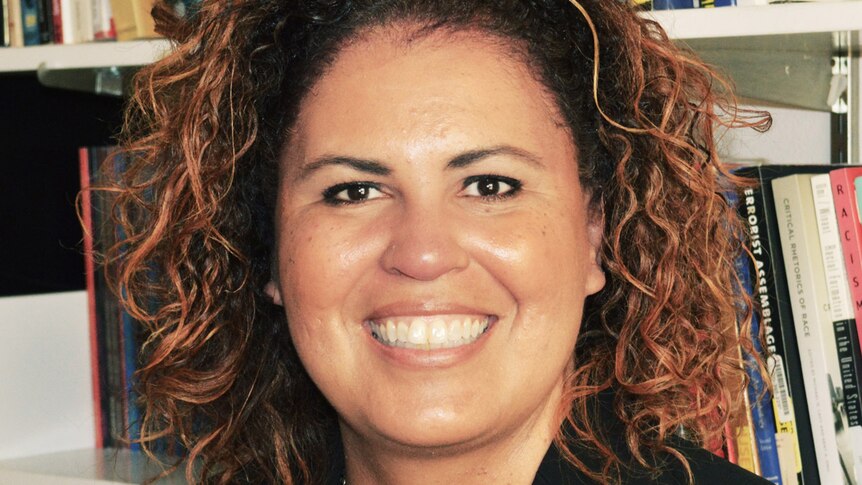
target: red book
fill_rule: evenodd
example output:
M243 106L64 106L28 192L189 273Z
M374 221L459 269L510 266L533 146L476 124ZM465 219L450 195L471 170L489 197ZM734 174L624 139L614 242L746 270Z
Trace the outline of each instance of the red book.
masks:
M63 44L63 34L62 15L61 0L52 0L52 13L53 31L54 37L53 42L57 44Z
M854 185L854 178L862 176L862 167L853 167L834 170L830 172L830 178L846 268L851 297L853 301L854 313L856 321L857 335L862 335L862 291L862 249L862 225L857 204L856 191Z
M104 447L104 419L103 415L98 351L96 297L95 280L93 208L91 194L88 189L91 185L90 156L87 148L79 148L79 163L81 186L80 215L84 229L83 234L83 239L86 283L88 294L88 303L90 330L91 362L95 428L95 443L97 450Z

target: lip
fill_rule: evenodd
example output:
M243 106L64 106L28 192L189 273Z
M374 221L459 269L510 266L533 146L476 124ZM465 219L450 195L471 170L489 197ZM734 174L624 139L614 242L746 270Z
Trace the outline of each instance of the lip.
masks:
M364 321L368 321L407 316L418 317L427 317L439 315L446 315L459 314L491 317L492 321L499 317L492 311L472 306L448 302L422 301L423 302L409 301L403 301L390 303L376 308Z

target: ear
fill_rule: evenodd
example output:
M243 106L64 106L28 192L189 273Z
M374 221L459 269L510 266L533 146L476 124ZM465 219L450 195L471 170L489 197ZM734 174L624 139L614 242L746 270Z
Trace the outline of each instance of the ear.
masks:
M283 306L283 301L280 292L279 286L276 282L271 280L265 285L264 290L265 294L270 297L271 301L276 305Z
M604 215L599 208L595 210L590 208L590 195L586 193L585 200L588 214L587 233L587 237L589 256L585 286L588 295L594 294L601 290L606 283L605 273L602 267L601 260L601 249L603 241L604 219Z

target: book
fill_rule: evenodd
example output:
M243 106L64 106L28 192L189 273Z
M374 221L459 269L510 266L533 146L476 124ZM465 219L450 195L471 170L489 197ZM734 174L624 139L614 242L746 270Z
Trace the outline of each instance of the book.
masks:
M10 44L10 38L8 25L9 21L9 9L8 0L0 0L0 47L8 47Z
M38 0L38 16L39 42L41 44L49 44L54 41L53 25L52 0Z
M158 36L155 31L155 25L151 15L151 11L153 6L152 0L111 0L111 7L113 15L116 35L117 40L131 40L143 38L152 38Z
M860 329L862 322L862 258L862 221L860 217L858 193L854 183L855 179L862 176L862 167L847 167L830 172L830 179L839 230L845 267L848 277L848 290L852 298L857 334L861 334Z
M685 9L692 8L699 8L699 0L653 0L653 10Z
M760 476L777 485L783 485L782 474L776 442L776 432L775 418L772 406L772 397L759 372L754 356L746 353L743 357L744 366L749 379L747 390L747 405L751 414L751 426L755 438L754 442L760 466ZM753 297L753 288L749 265L745 257L739 257L735 263L736 268L743 290ZM760 332L759 318L757 312L753 312L751 320L749 335L752 339L754 350L757 354L762 355L763 351L759 338Z
M834 389L837 399L844 404L832 410L836 418L836 431L839 451L850 483L857 484L862 483L862 422L860 414L862 410L857 379L862 363L858 339L854 339L856 326L842 250L830 178L830 174L821 174L811 177L811 185L819 233L820 247L829 298L829 308L832 318L839 374L841 381L841 386Z
M93 374L97 389L94 393L98 415L97 422L97 438L104 447L127 447L139 450L139 445L133 441L139 437L140 412L133 383L141 341L140 328L124 310L117 297L110 289L104 272L96 260L96 256L123 238L110 213L112 204L105 192L98 190L88 190L82 198L82 210L87 230L85 240L85 256L91 313L91 331L93 346ZM114 155L112 147L92 147L79 149L82 180L82 187L99 187L105 184L105 175L124 170L123 158Z
M110 0L91 0L92 13L93 35L94 40L100 41L116 39L116 35L112 13Z
M841 387L841 381L832 319L828 305L828 293L825 274L819 248L819 238L811 184L811 174L798 174L777 178L772 182L776 215L780 222L779 231L790 295L798 348L802 365L803 376L811 426L821 483L836 484L846 483L850 476L845 474L841 456L838 449L836 429L838 417L832 411L843 404L835 390Z
M23 46L39 45L41 40L39 29L39 17L38 0L20 0L21 23L20 23L23 35Z
M21 4L22 0L8 0L8 9L9 13L7 27L8 25L10 40L9 46L13 47L24 47L24 36L22 28L22 9Z
M52 42L56 44L63 44L63 30L61 8L61 0L51 0L51 6L52 38Z
M794 483L787 476L794 473L801 484L819 484L820 480L802 374L800 357L796 342L796 331L790 303L790 295L785 272L771 181L778 177L795 173L828 173L834 166L796 165L761 165L737 169L734 174L753 180L756 186L742 190L739 212L748 227L750 248L753 258L752 278L756 283L757 298L768 354L766 362L773 384L773 406L777 429L776 442L782 468L782 477L785 484ZM795 460L787 460L791 455Z

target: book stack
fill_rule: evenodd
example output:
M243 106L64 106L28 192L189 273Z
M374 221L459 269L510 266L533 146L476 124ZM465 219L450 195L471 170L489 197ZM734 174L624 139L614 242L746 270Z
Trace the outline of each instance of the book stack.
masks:
M0 47L19 47L49 44L72 44L96 41L120 41L158 37L151 13L154 0L1 0L0 5Z
M737 169L736 174L753 180L759 184L731 197L746 224L752 260L745 259L736 267L742 283L750 292L757 311L751 334L757 335L762 325L764 337L764 357L774 385L770 393L753 372L749 387L747 417L754 439L734 440L740 432L729 432L728 446L739 456L753 458L736 462L777 484L862 484L862 400L858 388L862 372L862 356L858 325L862 323L862 220L860 214L862 187L862 167L766 165Z
M123 157L113 154L113 147L79 148L79 162L82 189L80 204L80 214L84 229L85 266L90 320L91 357L97 448L129 448L137 452L141 411L137 399L134 383L134 373L138 366L138 356L142 343L142 330L119 303L118 296L111 291L98 255L122 239L122 233L111 215L111 203L107 193L97 188L106 185L108 174L123 171Z

